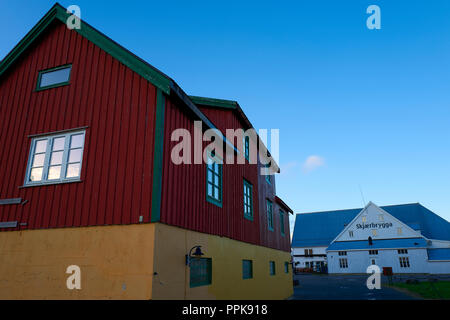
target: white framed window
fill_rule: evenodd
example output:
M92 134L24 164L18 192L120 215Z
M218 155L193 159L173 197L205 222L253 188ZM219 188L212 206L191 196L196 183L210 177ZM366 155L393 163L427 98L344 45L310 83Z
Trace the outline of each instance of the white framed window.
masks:
M409 257L399 257L400 267L403 268L409 268L410 266Z
M366 216L362 216L361 218L362 222L366 222L367 221L367 217Z
M32 139L25 180L25 185L35 185L59 183L69 182L75 180L79 180L82 164L85 134L84 130L49 135L47 136L43 135Z
M398 254L408 254L408 250L406 249L398 249Z
M398 235L402 235L402 228L400 227L397 228L397 233Z
M378 250L369 250L369 255L378 255Z
M347 258L340 258L339 261L340 268L343 269L348 268L348 262Z
M340 256L346 256L347 254L347 252L345 251L339 251L338 254Z
M377 236L377 230L376 229L372 229L372 234L373 236Z
M353 238L354 234L353 231L349 231L349 237Z
M380 221L384 221L384 215L383 214L379 214L379 219Z

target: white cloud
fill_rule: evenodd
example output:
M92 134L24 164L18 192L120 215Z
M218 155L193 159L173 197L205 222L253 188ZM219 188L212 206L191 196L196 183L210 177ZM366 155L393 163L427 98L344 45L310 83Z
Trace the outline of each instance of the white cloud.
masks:
M281 165L280 171L280 175L287 176L289 176L291 173L292 175L292 169L293 169L299 165L297 162L293 161Z
M312 155L308 157L303 164L303 168L302 168L304 173L308 173L313 171L325 165L325 159L322 157L316 155Z

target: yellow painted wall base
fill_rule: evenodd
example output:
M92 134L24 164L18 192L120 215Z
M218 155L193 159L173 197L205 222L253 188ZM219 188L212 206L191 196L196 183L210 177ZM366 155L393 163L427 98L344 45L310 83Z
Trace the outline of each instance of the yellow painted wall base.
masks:
M113 226L35 230L12 232L0 232L0 299L151 299L153 266L153 251L155 224L143 224L141 225ZM66 274L66 268L71 265L79 265L81 272L81 290L67 288L66 282L70 274Z
M154 270L157 274L153 282L153 299L285 299L293 295L293 281L291 265L289 265L289 272L285 273L284 263L289 262L291 258L290 253L250 244L222 237L192 231L158 223L156 227L155 240L155 261ZM200 244L205 257L212 258L212 285L191 288L189 269L185 264L185 256L192 247ZM253 279L242 279L242 259L253 260ZM269 261L275 261L276 267L276 275L270 275Z
M187 230L158 223L148 224L36 230L0 232L0 299L256 299L285 299L293 294L292 270L289 264L289 272L285 274L284 263L291 260L290 253L225 238ZM185 263L185 255L194 245L201 245L206 257L212 258L212 281L211 285L190 288L190 269ZM68 290L66 283L69 276L65 271L69 265L78 265L81 271L81 289ZM253 260L253 279L242 279L242 259ZM269 275L269 261L276 261L276 275Z

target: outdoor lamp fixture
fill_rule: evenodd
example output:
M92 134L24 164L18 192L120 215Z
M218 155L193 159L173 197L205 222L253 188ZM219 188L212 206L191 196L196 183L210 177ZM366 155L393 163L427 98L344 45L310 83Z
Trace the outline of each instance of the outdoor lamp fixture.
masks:
M186 265L190 266L191 258L194 256L201 256L205 254L201 251L201 246L195 246L190 249L189 254L186 255ZM195 252L193 254L192 252L195 248Z

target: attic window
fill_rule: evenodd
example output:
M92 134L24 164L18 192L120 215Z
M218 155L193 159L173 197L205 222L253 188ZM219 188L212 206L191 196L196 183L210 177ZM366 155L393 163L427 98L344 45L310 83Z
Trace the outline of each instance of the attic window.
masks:
M65 65L49 69L43 70L39 72L38 77L36 91L38 91L52 88L62 86L69 84L71 72L72 65Z

